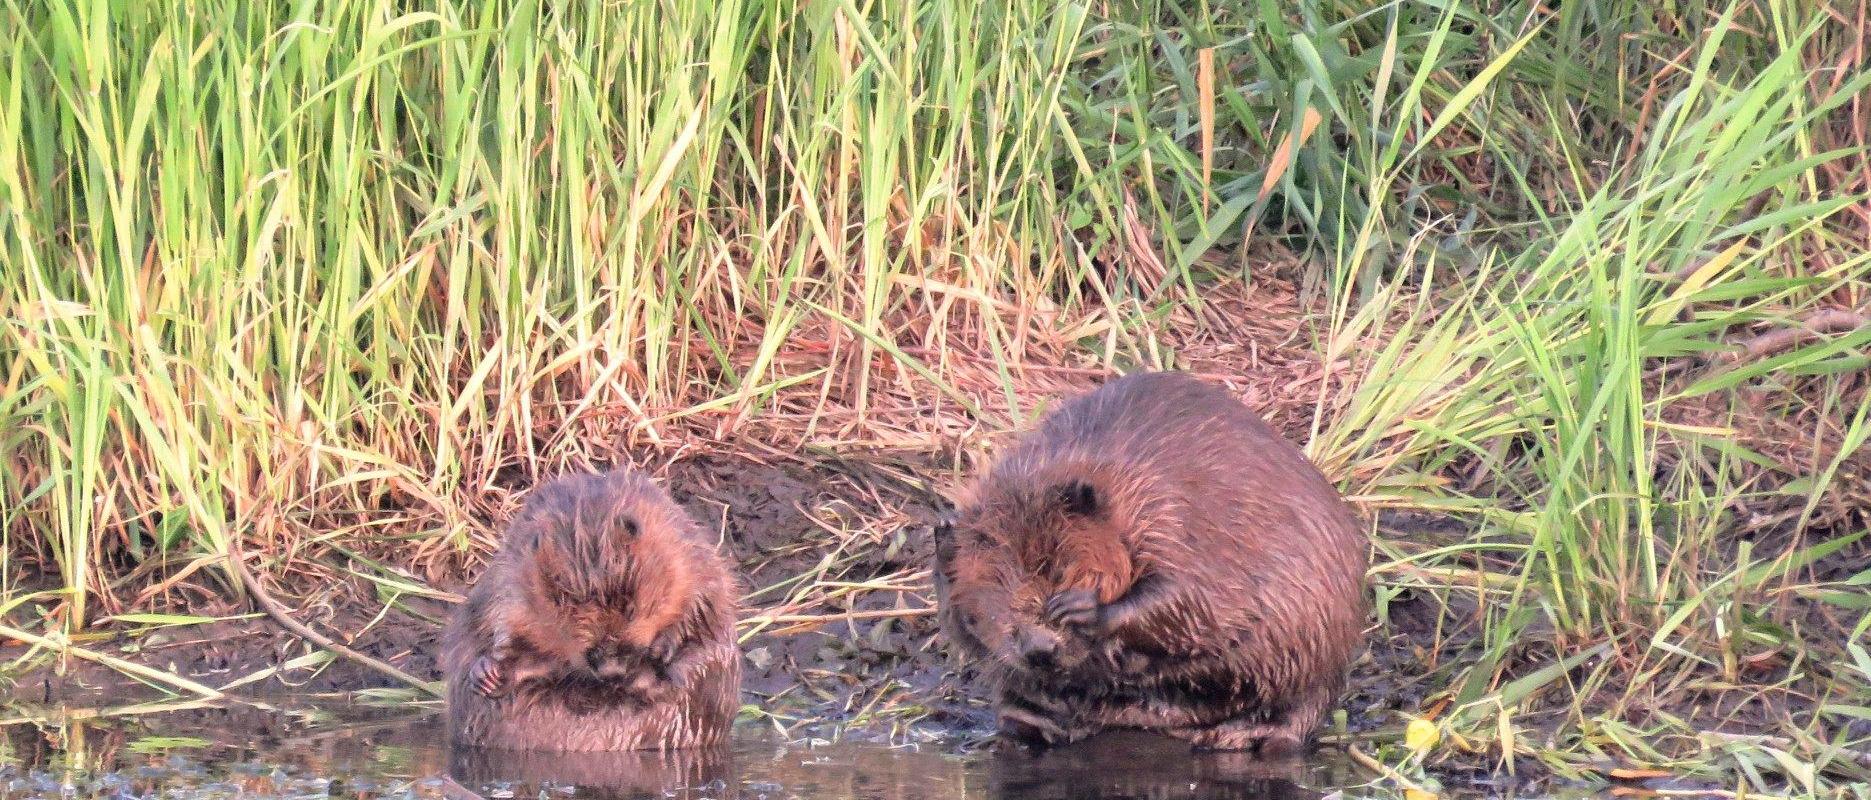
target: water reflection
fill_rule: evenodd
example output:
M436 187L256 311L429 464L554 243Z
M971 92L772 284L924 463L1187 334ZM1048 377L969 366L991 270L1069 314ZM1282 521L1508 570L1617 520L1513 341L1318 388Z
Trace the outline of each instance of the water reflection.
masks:
M1306 765L1298 761L1269 763L1241 754L1191 754L1185 744L1144 735L1112 734L1074 746L1038 753L1007 753L961 757L941 748L909 748L845 742L812 746L789 745L759 734L744 734L730 753L563 755L505 753L496 751L454 751L449 758L449 775L470 798L492 792L529 793L576 784L579 797L620 798L681 797L744 798L752 800L850 798L873 800L946 800L966 798L1005 800L1173 800L1180 798L1227 800L1316 800L1322 793L1300 787Z
M1170 800L1178 798L1281 800L1321 797L1312 787L1346 785L1357 779L1328 757L1281 763L1228 754L1191 754L1183 744L1144 735L1107 735L1075 746L1039 753L961 754L951 745L892 746L854 742L791 742L761 729L742 731L731 749L661 755L648 753L559 755L449 749L433 711L395 716L356 707L309 706L289 708L236 706L100 719L82 712L7 718L0 744L0 800L51 798L226 800L344 798L351 800L597 800L710 798L714 800L975 800Z
M1154 736L1120 733L1101 736L1073 746L1032 754L1004 754L983 764L988 784L987 797L1026 800L1074 800L1078 798L1157 800L1196 798L1206 800L1316 800L1322 793L1302 788L1298 781L1304 778L1305 763L1298 760L1268 762L1244 753L1191 753L1185 744Z
M705 751L558 754L468 749L451 749L447 756L447 775L451 780L449 795L466 791L463 800L512 788L515 784L536 788L575 787L580 797L598 798L679 797L689 791L707 792L711 796L730 796L727 788L738 786L733 754L722 747Z

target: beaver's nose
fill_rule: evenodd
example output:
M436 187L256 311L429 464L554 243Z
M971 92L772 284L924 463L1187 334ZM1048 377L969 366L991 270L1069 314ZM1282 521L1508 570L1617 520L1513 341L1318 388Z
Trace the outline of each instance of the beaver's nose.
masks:
M613 678L628 674L644 662L643 650L628 643L614 642L591 647L585 654L586 661L592 673L602 678Z
M1046 667L1054 665L1058 639L1050 632L1035 626L1023 626L1016 634L1016 646L1019 654L1029 667Z

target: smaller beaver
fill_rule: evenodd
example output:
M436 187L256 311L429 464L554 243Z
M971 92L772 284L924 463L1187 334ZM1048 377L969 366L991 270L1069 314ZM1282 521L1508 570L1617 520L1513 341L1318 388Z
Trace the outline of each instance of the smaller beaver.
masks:
M537 486L509 527L505 539L444 634L441 663L446 675L450 736L457 745L505 749L580 752L710 747L722 743L739 707L740 661L733 633L739 584L698 525L653 482L631 469L561 478Z
M991 468L934 534L940 625L958 652L985 664L998 689L1002 732L1009 738L1048 742L1074 741L1106 729L1143 729L1182 738L1203 749L1286 753L1300 748L1340 693L1363 632L1367 543L1356 515L1304 454L1223 390L1181 373L1143 373L1120 378L1062 405Z

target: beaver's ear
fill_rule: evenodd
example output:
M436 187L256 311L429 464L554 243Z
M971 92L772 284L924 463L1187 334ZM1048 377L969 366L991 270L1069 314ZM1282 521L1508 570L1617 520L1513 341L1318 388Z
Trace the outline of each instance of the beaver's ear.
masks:
M1062 512L1069 515L1089 517L1097 515L1101 509L1102 498L1090 482L1081 479L1069 481L1054 488L1054 501Z

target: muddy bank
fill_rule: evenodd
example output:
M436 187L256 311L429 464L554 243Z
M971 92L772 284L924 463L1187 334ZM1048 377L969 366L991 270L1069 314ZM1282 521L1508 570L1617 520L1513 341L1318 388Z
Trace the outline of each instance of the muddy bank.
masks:
M910 728L982 733L993 723L970 671L951 662L938 635L926 570L932 554L927 530L944 502L919 476L936 469L899 460L828 462L813 466L704 456L669 464L660 477L695 517L721 528L724 548L740 566L751 593L743 640L746 700L784 727L841 729L846 735L901 736ZM245 679L233 692L257 697L285 693L340 694L399 688L392 680L348 661L323 659L318 650L262 616L139 632L123 626L83 645L216 687ZM425 680L437 680L435 653L441 622L452 611L448 599L405 595L389 603L336 603L331 598L369 594L365 580L345 593L307 589L303 595L323 600L293 603L301 618L357 649ZM1352 731L1383 723L1393 710L1413 708L1428 689L1422 642L1435 641L1437 611L1405 593L1387 604L1388 623L1370 636L1371 652L1360 664L1348 701ZM104 666L72 660L45 661L16 676L15 698L38 704L119 704L156 694ZM1460 536L1454 529L1438 534L1420 519L1399 519L1418 528L1410 536ZM227 614L219 598L187 610L199 614ZM435 589L459 593L472 566L454 581L436 581ZM1443 624L1441 634L1451 642L1461 633Z

